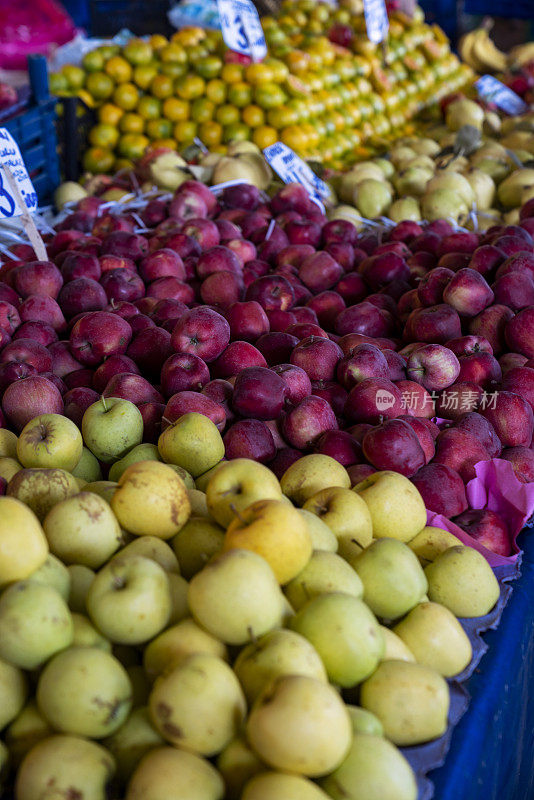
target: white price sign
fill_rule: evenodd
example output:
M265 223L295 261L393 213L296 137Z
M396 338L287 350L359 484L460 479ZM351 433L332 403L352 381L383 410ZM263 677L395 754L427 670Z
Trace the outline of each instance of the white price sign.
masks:
M525 113L528 109L527 105L516 93L494 77L490 75L484 75L474 83L479 95L485 102L492 103L509 115L517 115Z
M261 61L267 54L267 48L263 31L258 13L251 0L218 0L218 7L223 37L226 44L231 50L250 56L255 61Z
M277 142L263 150L264 156L271 167L282 179L286 183L300 183L306 188L311 199L315 202L324 210L322 201L330 197L330 190L327 184L317 177L311 169L296 153L283 143Z
M0 128L0 219L21 216L29 211L34 213L37 209L38 203L37 195L29 176L18 146L9 132L5 128ZM25 201L27 208L23 208L20 202L20 197ZM9 169L10 176L6 174ZM15 183L15 187L11 184Z
M387 37L389 26L389 21L385 4L385 0L364 0L364 12L368 37L370 41L376 44L380 43Z

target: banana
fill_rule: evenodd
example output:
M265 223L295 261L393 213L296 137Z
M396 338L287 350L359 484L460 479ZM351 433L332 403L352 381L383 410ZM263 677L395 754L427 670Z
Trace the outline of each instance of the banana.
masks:
M460 40L458 48L461 60L477 72L483 71L483 66L475 57L473 51L474 42L477 31L473 30L463 35Z
M485 72L494 73L502 72L507 69L508 61L506 55L498 49L488 35L488 31L484 28L480 28L475 31L475 35L473 40L472 51L474 58L482 64Z
M516 46L510 51L508 60L511 67L520 67L525 64L534 59L534 42L529 42L524 44Z

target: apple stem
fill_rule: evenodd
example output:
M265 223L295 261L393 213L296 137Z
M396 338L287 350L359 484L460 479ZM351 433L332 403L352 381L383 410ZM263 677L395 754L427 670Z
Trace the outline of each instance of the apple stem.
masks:
M258 640L252 628L252 626L247 626L247 631L250 637L252 643L256 644Z
M107 412L108 409L106 403L105 398L102 394L101 399L101 401L105 412Z
M235 505L235 504L231 503L229 507L234 514L239 520L242 524L246 524L246 520L242 515Z
M166 422L169 425L173 425L173 422L164 416L162 417L162 421Z

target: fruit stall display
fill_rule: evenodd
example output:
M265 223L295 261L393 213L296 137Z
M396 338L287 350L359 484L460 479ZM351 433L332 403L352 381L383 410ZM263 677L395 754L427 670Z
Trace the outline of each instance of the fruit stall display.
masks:
M178 31L169 40L157 34L149 40L133 39L124 46L106 45L86 53L80 66L68 65L50 78L54 94L76 94L97 111L98 122L89 134L89 146L84 157L84 168L91 172L113 172L140 158L148 145L179 148L189 144L197 137L210 149L223 150L230 141L251 140L262 149L280 140L302 155L340 166L355 158L364 143L382 141L429 104L471 81L474 73L451 52L447 38L437 26L427 25L419 8L412 18L399 11L391 12L387 51L368 41L363 13L306 0L285 0L278 16L261 18L270 54L259 64L226 48L220 32L191 28Z

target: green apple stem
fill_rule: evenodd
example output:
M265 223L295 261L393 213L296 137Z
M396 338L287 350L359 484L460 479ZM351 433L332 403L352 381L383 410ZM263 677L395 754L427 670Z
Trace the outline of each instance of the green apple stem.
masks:
M101 401L105 412L109 411L108 410L106 403L106 400L104 396L102 394L101 399Z
M246 520L242 515L235 505L233 503L229 505L229 507L234 514L239 520L242 524L246 524Z
M250 637L252 643L256 644L258 640L251 626L247 626L247 631Z

